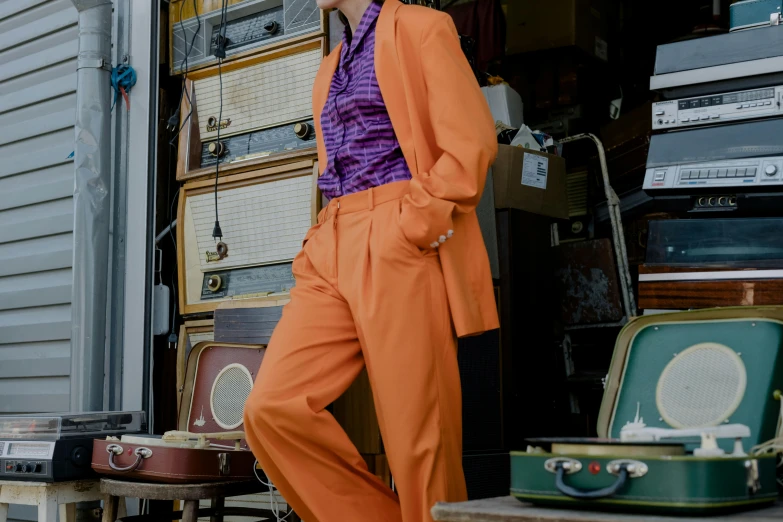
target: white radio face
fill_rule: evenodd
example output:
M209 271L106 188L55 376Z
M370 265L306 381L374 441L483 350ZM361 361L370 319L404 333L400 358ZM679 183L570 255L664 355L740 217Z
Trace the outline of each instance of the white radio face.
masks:
M177 228L182 252L180 258L180 305L184 314L212 311L221 301L286 294L294 285L290 264L301 248L303 238L312 224L318 195L315 185L313 160L267 171L278 171L265 175L260 171L222 178L218 188L218 209L224 244L228 247L223 256L212 235L215 218L214 181L195 182L185 185L180 201L180 220Z
M662 130L711 124L748 119L774 116L783 114L783 86L777 86L751 90L654 103L652 108L653 114L653 130Z
M314 49L261 63L250 67L222 73L223 101L221 128L221 138L276 125L310 118L312 111L311 94L315 77L321 61L321 49ZM216 76L194 81L196 103L198 104L200 133L202 141L214 140L217 135L217 126L212 120L216 121L220 113L220 79Z

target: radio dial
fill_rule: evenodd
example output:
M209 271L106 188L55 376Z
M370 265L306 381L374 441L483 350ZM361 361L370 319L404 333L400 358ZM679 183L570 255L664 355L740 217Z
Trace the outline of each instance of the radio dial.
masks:
M213 275L209 277L207 284L208 289L213 292L217 292L221 288L222 284L222 278L218 275Z
M225 145L221 142L213 142L208 145L208 150L211 155L215 157L220 157L224 155L225 151Z
M308 138L311 130L310 125L306 123L298 123L294 125L294 132L297 137L303 140Z
M32 473L34 469L34 465L30 463L27 463L24 468L24 471L27 473Z
M772 164L766 166L765 170L765 174L770 177L774 176L777 174L777 170L778 170L776 166Z
M268 33L273 34L277 33L279 29L279 24L275 21L270 21L264 25L264 28Z

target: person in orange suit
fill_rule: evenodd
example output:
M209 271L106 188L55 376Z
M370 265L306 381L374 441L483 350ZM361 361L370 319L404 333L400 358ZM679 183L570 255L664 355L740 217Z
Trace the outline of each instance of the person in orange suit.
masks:
M462 501L467 497L462 465L461 392L455 338L474 335L499 327L488 257L475 211L497 149L493 118L461 47L454 25L448 14L391 0L317 0L321 9L337 8L347 23L342 43L324 60L313 85L313 111L317 137L320 191L330 200L306 235L292 268L296 284L271 339L246 406L244 420L247 440L264 471L297 514L307 522L417 522L430 520L434 503ZM343 394L366 366L386 453L397 494L371 473L352 442L326 408Z

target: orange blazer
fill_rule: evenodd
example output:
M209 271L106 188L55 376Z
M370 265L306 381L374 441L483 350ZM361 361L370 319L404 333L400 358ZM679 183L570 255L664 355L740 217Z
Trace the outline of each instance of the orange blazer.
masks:
M488 257L475 211L484 187L487 173L496 156L498 149L493 119L486 101L460 47L457 32L450 15L427 8L402 4L397 0L385 0L376 25L375 63L377 79L394 129L412 176L410 193L403 200L399 224L408 239L423 250L451 229L454 235L438 248L454 327L459 337L474 335L500 327ZM313 104L320 169L322 173L327 161L320 121L340 55L341 43L323 61L314 83Z

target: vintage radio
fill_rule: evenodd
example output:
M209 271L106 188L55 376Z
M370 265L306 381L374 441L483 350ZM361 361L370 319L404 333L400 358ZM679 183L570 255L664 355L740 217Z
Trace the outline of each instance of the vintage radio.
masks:
M639 304L641 309L687 309L723 306L783 305L783 218L714 219L693 219L650 221L646 260L639 268Z
M178 431L168 432L161 436L131 436L111 437L95 441L92 454L92 467L97 473L135 480L171 483L184 483L238 480L252 480L255 476L255 458L244 440L243 423L244 405L251 391L265 352L264 345L244 345L223 343L203 342L196 345L189 355L182 403L179 410Z
M779 85L757 89L657 102L653 104L652 111L653 115L652 122L653 130L664 130L677 128L697 126L742 120L770 117L783 115L783 86Z
M320 192L317 188L317 161L307 160L218 178L217 201L223 237L218 245L212 236L215 213L215 180L188 182L180 190L177 228L179 292L179 306L181 314L188 315L214 311L219 303L234 299L261 298L276 300L287 295L294 284L291 268L293 259L300 249L306 232L316 221L321 203Z
M297 43L326 34L326 16L318 7L315 0L228 0L225 15L225 29L221 36L222 0L172 0L169 4L169 17L171 73L175 74L197 70L216 63L215 51L218 38L224 36L227 40L225 62L253 53L278 47L284 44Z
M215 175L216 165L220 161L220 173L225 174L257 168L261 164L280 164L304 157L316 157L316 143L312 110L312 90L315 77L326 50L325 37L240 59L223 66L221 75L216 66L191 73L186 82L187 96L183 96L180 114L182 130L179 136L179 159L177 169L177 180L182 181Z
M778 497L776 470L778 461L770 441L777 441L781 413L780 394L783 384L783 307L745 307L662 314L635 318L624 327L617 340L597 423L598 439L530 439L527 451L511 453L511 493L524 502L561 507L659 514L670 513L692 515L746 510L774 503Z
M0 481L62 482L96 477L89 465L95 439L113 435L143 433L147 431L145 412L86 412L81 413L20 415L0 417Z

